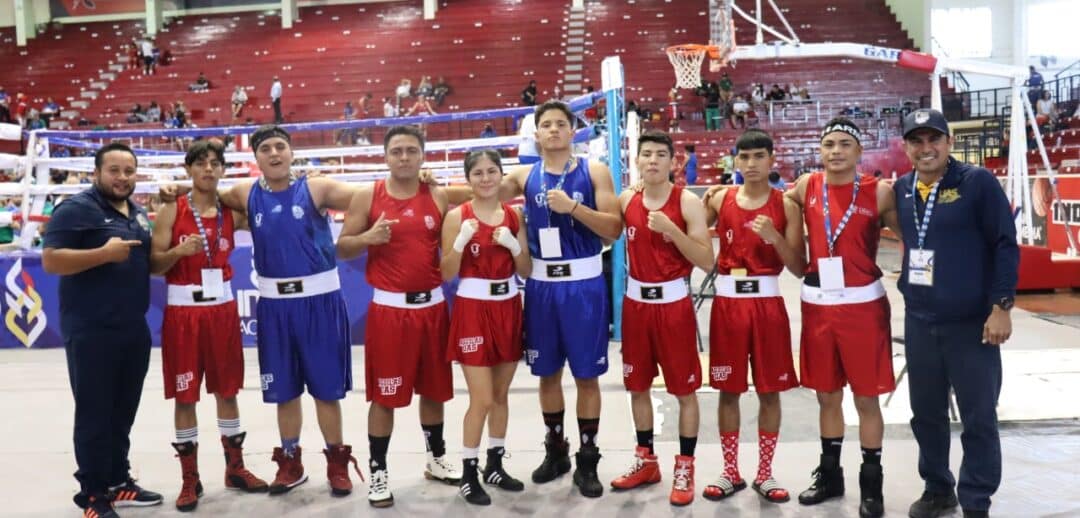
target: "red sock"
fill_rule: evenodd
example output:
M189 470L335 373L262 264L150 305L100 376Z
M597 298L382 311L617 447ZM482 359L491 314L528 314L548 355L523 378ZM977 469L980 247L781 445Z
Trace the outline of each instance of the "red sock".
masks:
M778 440L778 432L770 432L759 429L759 465L757 475L755 481L759 484L772 477L771 466Z
M724 469L723 476L733 483L738 483L741 479L738 469L738 459L739 431L721 432L721 441L723 450L724 464Z

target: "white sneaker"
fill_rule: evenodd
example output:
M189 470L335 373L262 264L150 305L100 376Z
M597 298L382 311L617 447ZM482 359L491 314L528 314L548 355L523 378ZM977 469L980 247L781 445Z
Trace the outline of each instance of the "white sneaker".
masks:
M459 484L462 474L457 468L450 463L445 454L440 457L434 457L431 452L427 452L427 461L424 475L427 479L441 481L448 484L455 485Z
M389 488L388 479L388 471L385 469L376 470L372 468L368 497L369 503L372 507L381 508L389 507L394 504L393 495Z

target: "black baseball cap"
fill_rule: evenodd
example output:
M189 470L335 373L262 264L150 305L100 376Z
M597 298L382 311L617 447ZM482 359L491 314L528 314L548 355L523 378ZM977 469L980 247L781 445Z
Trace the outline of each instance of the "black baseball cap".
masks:
M947 136L951 134L946 118L940 111L931 109L919 109L912 112L905 117L903 123L903 137L906 138L909 134L918 129L927 128L933 129Z

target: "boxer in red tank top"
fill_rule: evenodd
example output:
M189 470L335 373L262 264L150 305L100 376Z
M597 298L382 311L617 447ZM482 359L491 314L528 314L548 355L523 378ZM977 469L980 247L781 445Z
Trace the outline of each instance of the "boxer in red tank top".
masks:
M460 363L469 389L469 405L463 421L463 473L461 481L461 494L470 504L489 505L491 501L480 482L481 475L487 483L509 491L524 490L523 483L509 475L502 467L508 416L507 394L518 362L522 356L522 301L514 273L527 278L532 268L522 213L499 200L498 193L503 174L499 153L490 149L468 153L464 165L466 178L474 194L473 200L450 211L442 228L442 276L448 280L458 276L460 280L452 311L447 355ZM485 419L488 423L489 433L486 466L481 472L478 467L478 452Z
M800 504L813 505L844 494L843 473L839 460L844 430L842 409L843 385L850 384L858 414L863 461L860 472L860 517L877 517L883 514L881 451L884 427L877 396L894 390L889 303L880 280L881 272L875 263L881 226L888 226L899 235L893 189L872 176L857 173L857 164L861 155L860 130L850 121L839 117L829 122L822 132L820 153L826 171L804 175L787 194L804 210L810 255L802 292L801 384L818 392L823 453L811 487L799 495Z
M701 385L701 368L696 345L696 318L685 280L695 265L706 270L712 267L713 255L703 207L696 196L669 181L673 164L674 144L666 133L650 130L639 137L637 163L644 185L642 191L627 190L620 194L619 202L625 225L630 269L622 317L624 387L630 392L638 443L631 468L610 483L615 490L630 489L661 481L660 469L653 447L653 421L650 388L659 368L663 373L668 392L677 398L679 405L680 454L675 457L673 485L669 500L672 505L689 505L694 499L694 457L699 421L696 391Z
M221 205L217 195L218 182L224 174L224 149L218 141L204 140L192 144L185 158L186 171L192 179L193 190L186 196L162 205L157 212L152 242L154 273L166 275L168 304L165 309L161 334L164 384L166 399L175 398L176 449L182 466L182 488L175 504L182 511L195 510L200 492L197 459L198 442L196 409L202 380L205 375L207 391L215 395L219 428L226 457L225 487L252 492L266 492L268 484L251 474L244 466L241 448L247 433L240 431L239 412L236 396L243 382L244 363L238 310L229 281L233 277L229 257L234 247L234 230L246 228L246 218Z
M428 448L425 477L457 485L461 475L446 459L443 435L443 406L453 395L451 366L446 354L449 321L447 305L442 292L439 264L439 245L447 198L441 188L421 183L418 176L424 159L424 136L416 127L396 126L388 131L384 142L385 159L391 173L388 178L362 187L353 198L337 246L339 258L351 259L367 251L367 280L375 292L368 310L365 345L366 395L370 402L368 418L371 476L368 499L373 507L393 506L393 496L389 487L386 454L393 427L393 410L409 405L414 391L420 396L419 413Z
M797 204L769 185L768 176L774 164L773 141L768 134L759 130L748 130L736 142L735 167L742 172L745 183L739 187L723 189L707 199L709 223L715 222L720 245L716 266L716 296L713 301L710 322L710 383L721 392L718 415L725 469L718 481L705 489L706 498L721 500L748 486L739 473L737 461L740 423L739 399L748 389L748 364L752 373L759 404L758 419L759 459L758 470L751 487L768 501L779 503L789 501L789 493L772 478L772 460L777 446L781 417L779 392L798 386L793 364L789 319L779 289L778 277L785 267L798 277L802 277L805 264L802 217Z

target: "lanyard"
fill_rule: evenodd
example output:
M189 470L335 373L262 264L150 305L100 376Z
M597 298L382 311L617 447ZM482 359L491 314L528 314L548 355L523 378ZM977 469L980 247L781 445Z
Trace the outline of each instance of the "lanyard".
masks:
M187 196L189 206L195 220L196 225L204 243L204 249L208 262L208 267L213 267L211 244L209 240L201 218L193 201L193 196L190 191ZM223 226L223 215L220 200L216 199L217 217L217 231L215 235L220 239ZM213 250L217 249L217 241L214 242Z
M545 165L543 161L541 161L540 168L540 181L545 203L545 208L547 209L548 223L548 227L551 228L551 210L547 203L547 194L549 190L545 177L546 171ZM567 163L562 174L553 189L561 191L565 181L571 170L571 165L577 162L572 157Z
M917 241L918 249L923 249L926 234L928 229L931 216L935 203L937 193L941 183L940 179L933 186L928 196L921 224L919 220L917 210L918 200L913 198L913 216L917 233ZM916 175L912 175L912 193L915 198L921 197L916 185Z
M856 209L856 202L860 187L860 179L858 174L856 173L854 181L852 200L837 226L835 234L832 233L830 209L828 199L828 185L827 180L823 182L822 186L823 194L823 206L825 233L830 257L833 256L833 252L835 243Z

